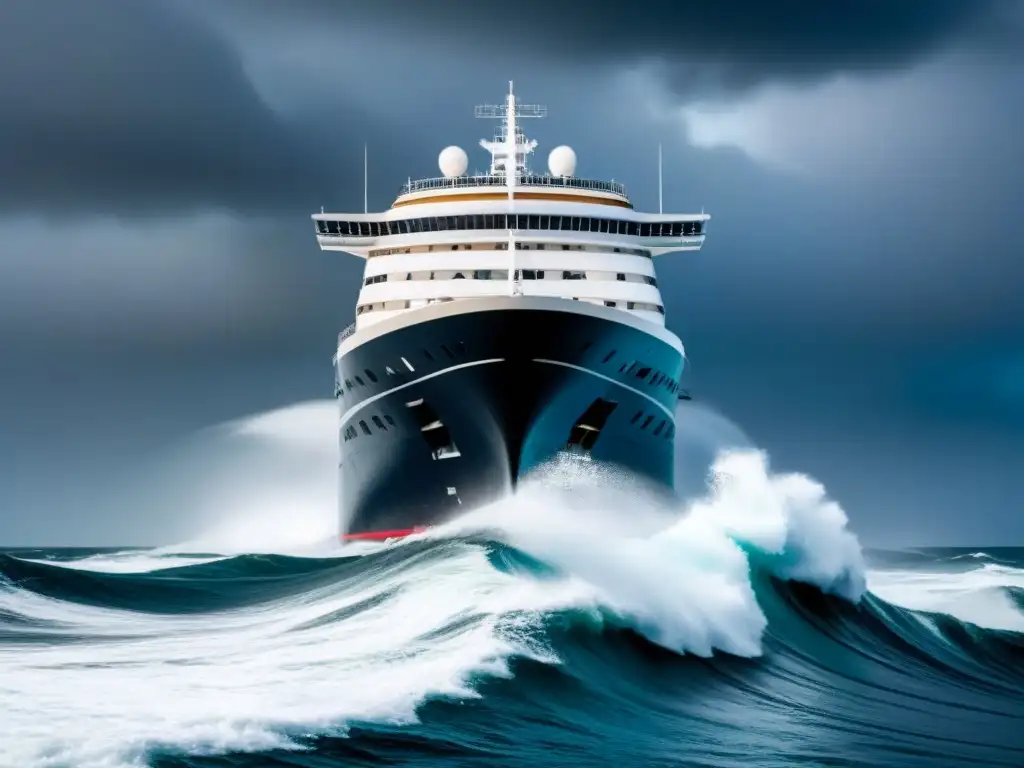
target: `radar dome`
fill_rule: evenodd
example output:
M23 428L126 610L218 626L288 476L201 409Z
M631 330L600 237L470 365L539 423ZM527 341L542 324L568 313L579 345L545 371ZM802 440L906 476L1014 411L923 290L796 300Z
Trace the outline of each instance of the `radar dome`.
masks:
M564 177L573 176L575 172L577 160L576 154L572 148L564 144L553 149L549 155L548 163L551 174L557 177Z
M438 161L440 170L445 177L450 178L461 176L466 172L468 165L468 157L465 151L461 148L457 146L448 146L440 152Z

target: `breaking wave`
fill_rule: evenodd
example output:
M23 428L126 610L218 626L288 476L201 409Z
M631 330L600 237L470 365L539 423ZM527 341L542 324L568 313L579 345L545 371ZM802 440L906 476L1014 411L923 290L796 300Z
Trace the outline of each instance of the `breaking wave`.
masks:
M23 550L0 555L0 765L91 768L115 766L534 765L1018 765L1024 730L1024 552L961 550L863 554L840 506L804 474L772 474L767 457L733 437L717 446L707 489L686 503L666 504L608 476L601 467L563 462L544 468L513 498L402 542L341 547L321 536L322 509L305 510L280 487L307 539L280 539L269 522L244 553L231 535L244 494L231 501L225 520L188 544L158 549L82 552ZM235 424L230 433L268 436L287 452L306 444L277 439L296 422L284 416ZM269 510L260 486L252 503Z

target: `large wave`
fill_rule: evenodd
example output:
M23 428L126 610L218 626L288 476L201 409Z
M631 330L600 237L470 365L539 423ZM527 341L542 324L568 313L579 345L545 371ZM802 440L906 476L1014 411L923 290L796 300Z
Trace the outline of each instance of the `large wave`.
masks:
M226 513L185 546L80 555L28 551L0 555L0 764L57 766L214 765L220 756L259 753L259 765L294 765L304 752L347 764L371 764L423 754L504 764L794 764L816 754L817 764L950 764L957 759L1012 766L1024 718L1018 696L1024 677L1024 643L1003 621L1021 612L1019 583L969 582L999 566L1007 579L1024 578L1018 564L934 556L869 572L845 515L820 484L801 474L772 474L765 453L735 446L740 438L717 439L707 491L674 507L594 463L562 461L543 468L514 497L399 543L342 547L324 540L324 522L334 506L320 483L288 491L288 483L319 477L312 467L278 482L268 502L268 482L240 482L245 473L204 482ZM227 440L258 439L309 462L316 453L314 406L228 425ZM867 586L906 604L936 591L927 574L1009 600L991 615L973 608L972 624L939 612L948 602L899 607L866 590ZM251 504L262 523L253 529L245 512Z

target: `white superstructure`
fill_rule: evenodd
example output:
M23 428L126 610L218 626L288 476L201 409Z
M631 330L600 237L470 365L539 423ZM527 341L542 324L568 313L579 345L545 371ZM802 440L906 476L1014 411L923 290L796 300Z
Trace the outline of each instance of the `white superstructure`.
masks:
M390 209L380 213L314 215L320 248L351 253L366 260L363 284L359 295L354 331L430 304L477 297L512 296L555 297L613 307L664 327L664 306L655 275L654 257L670 252L699 250L704 240L707 214L651 214L635 212L622 184L577 178L575 153L567 145L554 148L549 158L549 174L531 173L527 161L537 144L524 136L520 120L546 115L543 106L517 104L511 85L504 105L477 107L476 116L501 119L493 140L480 143L492 155L488 174L467 176L468 158L460 147L446 147L438 158L443 177L407 182Z

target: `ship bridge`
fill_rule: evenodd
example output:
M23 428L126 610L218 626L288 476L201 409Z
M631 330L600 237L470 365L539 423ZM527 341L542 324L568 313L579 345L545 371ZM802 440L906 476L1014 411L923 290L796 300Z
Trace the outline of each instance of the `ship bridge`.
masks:
M439 156L440 177L407 181L389 210L381 212L313 214L320 248L347 252L367 260L357 306L355 329L438 302L503 295L553 297L617 308L664 327L664 307L655 274L654 258L670 252L699 250L704 242L708 214L643 213L635 211L622 183L581 178L576 175L576 153L568 146L555 147L549 155L549 174L533 173L527 162L537 143L524 137L521 120L546 116L545 107L517 104L511 85L504 104L477 106L476 117L499 119L493 140L479 142L491 154L490 172L467 175L468 155L459 147L449 146Z

